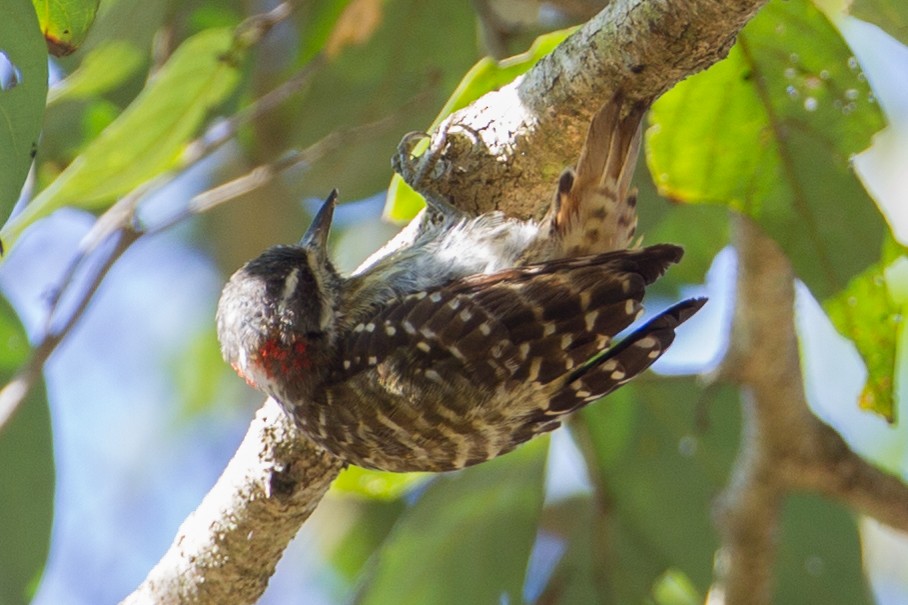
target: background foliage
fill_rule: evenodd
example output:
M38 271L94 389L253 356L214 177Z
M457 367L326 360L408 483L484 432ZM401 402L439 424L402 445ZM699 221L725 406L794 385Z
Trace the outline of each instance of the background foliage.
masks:
M37 383L0 432L0 603L111 602L138 583L233 451L257 399L220 362L212 323L217 290L230 271L271 244L298 239L315 198L338 186L345 200L370 199L341 209L334 248L342 266L351 268L394 231L377 214L408 219L416 209L413 195L390 181L389 160L403 132L427 129L434 120L521 74L587 15L520 2L517 12L496 14L507 25L496 49L518 56L501 61L486 58L473 5L439 0L322 0L302 3L289 15L279 11L283 5L196 0L9 1L10 20L0 20L0 50L12 75L0 75L0 208L3 245L0 316L0 370L8 381L51 336L63 339ZM487 465L436 478L347 470L286 557L263 601L398 603L699 603L710 584L717 542L710 524L710 502L727 481L739 439L738 393L732 388L704 389L694 378L651 375L576 416L569 429ZM823 363L805 363L808 379L841 384L836 400L814 392L811 403L840 422L869 428L848 435L855 447L896 472L904 472L905 432L880 420L897 418L904 252L849 164L885 124L878 81L867 77L855 49L867 39L841 37L856 20L805 0L773 1L747 26L726 60L676 86L653 106L639 175L641 230L647 242L672 241L686 246L685 262L660 283L651 306L700 288L709 271L710 308L686 329L662 370L696 372L715 365L728 317L732 256L728 250L728 207L752 215L781 244L803 283L805 306L846 357L859 377L816 375ZM777 578L778 602L864 603L873 601L861 563L860 535L853 514L819 498L801 497L786 509ZM855 14L904 39L906 17L898 0L855 3ZM117 259L75 330L69 321L107 257ZM217 187L229 181L243 191L221 205ZM803 334L805 355L817 354L818 328ZM42 31L55 55L46 107L47 57ZM837 332L855 345L839 340L812 299L820 300ZM257 166L269 176L251 185L244 179ZM889 603L908 595L904 583ZM25 206L13 212L19 190Z

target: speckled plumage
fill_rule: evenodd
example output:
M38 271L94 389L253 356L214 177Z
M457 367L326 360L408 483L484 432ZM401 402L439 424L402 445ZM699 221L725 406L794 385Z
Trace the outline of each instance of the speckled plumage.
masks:
M561 177L550 214L539 223L508 218L498 213L466 218L443 202L430 204L436 215L417 240L351 277L340 277L327 258L326 241L334 200L330 197L299 245L274 247L239 270L225 288L218 310L218 331L224 356L249 382L277 399L311 439L352 464L394 471L457 469L498 456L536 435L557 427L563 416L617 388L647 368L672 342L675 328L704 304L702 300L686 300L649 321L614 346L611 339L640 316L645 287L681 258L682 249L668 244L628 250L637 223L629 183L639 144L639 126L645 107L633 107L624 114L618 101L607 104L594 119L576 170Z

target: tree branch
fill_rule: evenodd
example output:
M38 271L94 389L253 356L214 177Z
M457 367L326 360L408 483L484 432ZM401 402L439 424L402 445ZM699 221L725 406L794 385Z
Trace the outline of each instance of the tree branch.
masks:
M496 208L517 216L538 216L545 211L558 177L566 164L575 160L593 113L619 89L629 102L653 100L685 78L722 59L730 49L738 32L766 0L615 0L521 78L454 113L433 135L432 144L444 149L441 155L430 159L444 169L443 176L435 172L430 182L408 184L428 194L447 198L467 212L480 213Z
M720 372L741 387L743 424L742 442L731 480L716 504L716 522L723 540L716 566L717 581L711 592L710 603L765 604L772 603L772 576L781 507L790 492L813 490L903 531L908 531L908 487L899 479L880 471L855 454L835 431L819 420L810 410L804 392L794 314L794 274L788 260L777 245L748 217L733 215L734 239L738 254L737 300L731 338L731 348Z
M274 401L269 399L257 414L239 448L222 475L197 509L182 524L171 547L136 591L123 601L124 605L200 603L254 603L263 592L285 547L315 508L343 466L343 462L307 441Z
M434 137L443 153L436 159L444 172L419 185L427 193L447 196L466 211L481 212L495 207L516 215L538 215L545 210L561 169L575 160L591 115L604 101L620 88L630 101L654 98L683 78L723 58L739 30L766 0L618 0L589 22L518 82L488 95L455 114ZM169 551L126 603L253 603L261 593L285 545L314 508L340 468L340 462L310 444L292 430L287 419L270 403L254 422L239 452L197 511L187 519ZM287 492L267 488L284 469L296 469Z

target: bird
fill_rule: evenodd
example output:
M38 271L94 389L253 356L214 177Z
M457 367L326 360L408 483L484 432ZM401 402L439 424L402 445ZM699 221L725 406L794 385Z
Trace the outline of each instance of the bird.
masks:
M546 215L541 220L511 218L497 210L469 217L447 199L427 198L427 217L417 238L349 276L340 275L328 256L328 237L338 193L332 190L298 244L273 246L235 272L222 291L215 320L223 357L248 383L276 400L306 437L346 463L372 469L399 472L456 470L496 458L534 437L557 428L569 414L605 396L646 370L672 344L676 328L703 307L705 298L683 300L618 338L642 314L645 289L682 257L683 249L673 244L636 245L636 195L631 185L647 103L627 103L616 94L594 115L576 166L561 173ZM401 143L399 162L408 161L412 144Z

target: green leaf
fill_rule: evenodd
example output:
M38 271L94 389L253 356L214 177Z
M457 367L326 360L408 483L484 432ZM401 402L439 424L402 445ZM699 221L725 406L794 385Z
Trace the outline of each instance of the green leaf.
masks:
M102 209L122 195L173 167L187 143L197 131L210 110L225 100L233 90L238 80L237 55L232 50L233 35L230 29L205 30L185 41L127 109L111 124L44 190L19 214L0 231L4 243L13 243L28 225L67 204L88 209Z
M902 0L854 0L850 5L848 12L853 16L876 25L904 44L908 45L908 4Z
M371 499L389 501L398 499L417 485L425 481L427 476L423 473L395 473L369 470L354 466L349 466L332 482L331 489L341 493L351 494Z
M339 187L343 199L358 199L368 196L387 186L391 156L403 132L426 128L464 74L477 59L475 14L469 3L438 0L359 0L362 4L378 6L379 20L366 38L358 43L342 45L339 53L328 58L329 63L315 74L303 94L266 118L257 132L261 146L266 146L269 153L280 153L288 146L306 147L335 131L367 124L375 125L362 135L344 137L342 145L329 149L319 162L306 167L305 178L286 180L294 197L323 197L334 187ZM439 43L439 23L444 24L444 44ZM338 39L332 30L329 40ZM326 14L323 19L330 21L332 15Z
M781 537L774 576L777 580L773 603L822 603L826 605L870 605L874 602L862 570L861 545L853 511L819 496L804 494L793 494L786 500L779 532Z
M18 198L36 150L43 119L48 78L46 52L32 5L28 0L10 0L4 3L3 16L0 20L0 67L8 61L11 72L0 80L0 221L8 216Z
M402 517L377 556L375 570L357 601L362 605L442 605L446 604L520 602L528 558L533 545L543 496L543 475L547 439L538 439L501 458L458 473L440 476L429 485L419 500Z
M0 431L0 500L3 512L0 519L0 603L15 605L30 602L43 570L48 553L53 515L54 467L50 418L43 382L39 382ZM4 300L0 299L0 376L1 384L6 384L29 355L28 341L12 309Z
M142 52L128 41L112 40L86 54L79 67L61 82L52 88L48 96L48 105L67 100L85 99L103 94L115 88L135 73L142 65L145 59Z
M32 0L49 50L55 56L59 57L69 55L79 48L87 35L94 21L101 0Z
M598 523L606 525L607 540L599 557L608 567L602 571L609 579L610 603L639 603L650 597L659 577L671 568L683 571L698 591L705 593L711 583L713 555L718 545L709 514L712 500L725 483L739 442L739 410L733 389L720 389L713 398L702 402L703 392L693 377L637 382L624 387L601 402L585 408L571 426L577 434L594 482L609 505ZM697 426L698 412L707 404L708 417L704 426Z
M527 71L572 33L577 28L569 28L545 34L537 38L526 52L499 61L488 57L483 58L470 69L458 85L428 130L432 130L448 115L468 105L488 92L499 89ZM384 213L386 218L395 221L406 221L412 219L424 205L421 196L405 183L401 177L395 174L390 184ZM419 153L426 149L428 141L421 141L413 151Z
M405 500L376 500L359 500L355 505L357 513L354 523L345 522L346 533L338 542L330 556L331 565L352 585L369 562L375 560L375 554L379 552L381 545L406 509ZM346 598L337 602L347 602Z
M299 19L301 30L300 39L302 40L299 60L300 64L306 64L319 52L323 50L338 22L340 16L351 2L351 0L324 0L320 2L303 4L300 8Z
M841 293L825 302L824 307L832 322L840 333L853 341L866 365L868 376L858 402L861 408L879 414L891 423L895 422L894 379L896 359L904 328L903 317L908 308L908 257L902 255L892 263L875 265L851 281Z
M653 600L656 605L697 605L704 602L688 577L681 571L672 568L661 575L657 580L653 588Z
M885 229L882 218L849 169L849 157L869 144L870 136L882 127L882 117L851 53L826 18L809 2L772 0L744 29L727 59L676 86L655 103L647 136L647 160L657 186L664 195L684 202L720 204L752 215L782 245L800 277L820 300L841 289L847 281L876 260L874 256Z
M737 390L723 387L706 395L693 377L636 382L582 411L577 433L600 498L609 506L596 508L599 516L593 529L605 525L600 551L590 551L599 563L598 574L607 580L610 598L591 602L640 603L652 598L666 571L682 572L696 591L704 595L711 585L713 564L718 542L710 512L716 496L727 485L740 440L740 406ZM860 550L852 515L840 507L815 498L792 497L786 505L777 567L775 603L867 604L866 587L861 573ZM632 426L633 438L622 437L618 452L612 442L611 419L619 419L621 436ZM632 421L627 418L630 410L635 416Z

